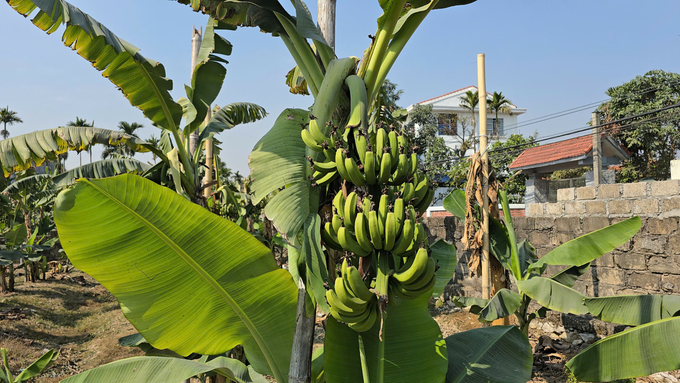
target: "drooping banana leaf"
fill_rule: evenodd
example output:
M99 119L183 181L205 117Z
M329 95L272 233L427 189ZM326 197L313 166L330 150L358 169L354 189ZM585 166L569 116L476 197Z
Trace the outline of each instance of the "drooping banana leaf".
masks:
M302 254L305 258L306 274L307 280L305 285L312 289L311 296L320 309L326 313L330 313L330 309L325 297L326 293L326 289L324 285L328 279L328 268L326 262L326 258L321 246L321 217L316 213L312 211L304 224L303 229Z
M454 245L448 243L442 239L439 239L430 246L431 256L435 261L438 268L436 272L437 280L432 293L432 297L439 297L444 291L449 282L453 279L457 262L456 253L456 249Z
M591 313L599 319L608 322L632 326L636 326L663 319L680 315L680 296L676 295L621 295L617 296L590 298L586 298L585 303Z
M307 148L300 135L303 125L309 123L309 112L301 109L286 109L281 114L270 131L263 136L255 146L249 157L252 181L253 203L257 204L271 193L285 187L285 189L276 194L265 207L265 213L284 237L291 242L311 213L316 213L317 206L309 206L313 194L319 195L317 191L312 190L310 181L306 178L309 164L305 157Z
M561 284L566 286L572 288L579 277L587 272L590 268L590 263L579 266L573 266L566 269L553 275L551 279L556 281Z
M296 66L288 72L286 76L286 83L289 87L289 91L293 94L305 95L309 95L308 85L299 67Z
M107 383L180 383L196 375L212 371L239 383L266 383L267 379L253 371L251 367L247 367L238 360L224 357L219 357L205 363L198 361L167 357L144 356L124 359L113 362L84 372L63 380L64 383L86 383L90 382Z
M560 246L551 251L529 267L539 269L547 265L557 265L580 266L590 262L614 249L627 241L637 233L641 226L641 221L639 217L635 216L623 221L595 231L579 237Z
M195 10L209 15L223 23L235 26L250 27L258 27L264 32L276 34L284 34L286 33L276 15L277 13L289 19L293 20L292 16L290 16L277 0L230 0L226 3L221 0L177 0L179 3L189 5Z
M482 328L464 331L445 338L448 352L448 370L445 383L524 383L531 379L533 360L531 346L527 337L515 326L491 326L493 327Z
M521 293L526 294L543 306L549 309L565 313L578 314L588 314L588 309L584 303L585 296L577 291L561 284L551 279L542 277L535 277L527 280L518 280L517 285Z
M514 273L512 263L512 251L510 239L507 228L502 222L491 217L489 217L489 238L490 252L501 264L504 268L512 273L516 280L523 277Z
M505 288L500 290L493 296L485 307L483 307L479 313L479 320L483 322L489 322L512 315L521 305L522 295L516 293Z
M94 179L110 177L121 174L131 172L144 172L148 170L150 166L142 162L135 159L107 159L87 164L67 171L51 178L56 187L60 188L72 185L79 178L94 178Z
M125 315L150 344L159 349L169 349L181 355L196 353L212 355L224 353L240 343L245 347L247 357L257 371L275 376L278 381L286 381L293 335L297 295L297 289L288 272L278 268L270 251L251 235L234 224L190 202L171 190L135 175L123 175L99 180L81 180L72 188L61 193L55 204L55 219L62 244L74 266L91 275L116 296Z
M210 136L232 128L237 125L244 124L257 121L267 116L266 110L258 104L243 102L229 104L223 107L213 115L210 121L206 127L202 129L199 138L199 143Z
M149 151L144 145L144 141L121 132L91 127L60 127L60 128L38 131L14 137L0 141L0 164L6 177L13 172L39 166L46 160L57 161L57 155L69 150L82 151L94 144L115 145L125 144L136 152L145 152Z
M17 197L22 193L26 193L30 191L37 191L41 189L45 184L51 182L51 176L46 174L37 174L22 178L8 185L1 193L6 194Z
M29 16L37 7L39 10L32 21L40 29L49 33L55 32L63 25L67 26L61 40L65 45L77 51L79 55L92 63L94 67L120 89L133 106L140 108L144 115L160 127L175 130L179 123L182 113L181 107L171 98L172 81L167 78L163 65L141 55L138 48L119 38L106 27L90 16L64 0L8 0L9 5L22 15Z
M530 265L538 259L535 253L535 249L528 241L524 240L518 246L518 252L517 252L521 274L524 277ZM570 287L574 285L572 284Z
M426 293L412 301L402 301L400 305L387 305L387 317L383 326L383 335L385 339L384 381L380 382L376 379L380 325L379 319L373 328L361 334L366 354L366 358L371 382L379 383L424 382L433 383L444 382L447 368L447 352L439 327L426 309L430 294ZM329 316L324 348L325 376L327 383L355 383L363 381L359 352L358 333Z
M456 296L452 298L452 302L457 306L461 308L465 308L469 307L472 314L479 314L483 308L487 306L490 300L481 298Z
M443 203L443 207L449 212L463 222L465 221L466 213L466 201L465 192L461 189L454 189L449 195L444 198Z
M14 246L22 244L26 239L28 232L26 226L23 224L19 224L14 226L11 230L4 234L5 243L10 246Z
M579 381L594 382L607 382L645 376L658 372L680 369L680 318L675 317L648 323L605 338L593 344L570 360L565 366L566 370L571 372Z

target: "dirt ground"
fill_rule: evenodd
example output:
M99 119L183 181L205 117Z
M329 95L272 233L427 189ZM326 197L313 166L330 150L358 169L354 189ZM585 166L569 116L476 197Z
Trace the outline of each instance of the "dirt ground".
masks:
M24 283L22 278L17 278L16 293L0 294L0 346L9 349L10 369L15 375L50 348L60 350L60 355L52 366L47 369L46 373L35 379L34 383L55 383L69 376L115 360L144 354L139 349L118 346L118 339L136 331L122 314L115 298L105 289L84 273L74 271L67 274L48 275L48 280L34 283ZM542 323L538 322L530 331L529 338L535 353L532 383L573 383L564 372L564 363L590 344L594 339L575 345L557 336L552 332L543 331ZM458 332L481 327L475 316L464 310L446 306L441 309L431 307L430 312L441 328L444 337ZM319 317L315 339L315 349L323 345L324 333ZM657 377L653 378L640 378L635 382L674 382ZM670 373L670 378L680 378L680 371Z
M118 346L118 338L137 332L123 315L114 297L105 289L84 273L76 271L65 274L48 275L48 280L32 283L23 283L23 277L16 277L16 292L7 294L0 294L0 347L7 348L9 354L10 370L16 375L22 368L26 367L50 348L60 351L60 355L44 374L33 380L37 383L55 383L66 377L112 361L128 357L143 355L138 349Z

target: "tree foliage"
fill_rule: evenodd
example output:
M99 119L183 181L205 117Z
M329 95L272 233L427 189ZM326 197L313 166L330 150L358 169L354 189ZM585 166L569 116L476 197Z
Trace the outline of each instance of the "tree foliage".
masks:
M22 123L23 121L18 116L16 112L8 109L10 108L8 106L4 108L0 108L0 122L3 123L3 128L1 132L0 130L0 134L3 139L7 139L10 134L7 129L7 125L12 125L16 123Z
M680 113L676 108L671 110L641 117L608 127L607 130L618 137L623 145L627 147L632 155L631 164L622 180L630 182L636 181L642 178L653 178L661 181L670 177L670 160L675 159L675 153L680 147ZM598 108L603 114L603 123L651 111L680 102L680 74L656 70L652 70L642 76L638 76L627 83L608 89L606 93L612 99Z
M525 174L517 174L509 169L510 164L527 148L538 146L538 143L535 142L537 133L533 135L526 137L520 134L511 134L505 142L498 141L493 144L490 149L491 153L490 158L490 162L494 168L498 180L503 184L506 191L510 196L511 201L519 202L518 197L523 197L526 189L525 182L529 177Z

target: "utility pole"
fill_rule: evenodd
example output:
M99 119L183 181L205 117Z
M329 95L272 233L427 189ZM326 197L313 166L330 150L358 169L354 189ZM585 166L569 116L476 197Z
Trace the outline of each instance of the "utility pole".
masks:
M332 49L335 50L335 30L336 8L336 0L318 0L318 8L317 17L318 25L323 37Z
M598 112L592 112L591 123L593 127L593 164L594 186L600 185L602 178L602 160L601 155L602 151L601 144L599 128L600 123L599 116Z
M483 201L482 214L483 218L482 227L483 235L482 262L482 299L491 299L491 278L489 252L489 203L488 192L489 186L488 181L489 169L489 165L487 148L488 144L487 129L487 106L486 93L485 70L485 54L478 54L477 59L478 69L479 107L480 145L480 151L482 154L482 165L483 169L482 182L482 193Z
M197 63L198 56L200 48L202 41L202 26L200 30L196 30L194 25L192 27L192 46L191 69L191 77L193 77L194 70ZM194 156L197 149L199 136L198 131L194 131L196 132L191 133L189 139L189 150L192 157Z

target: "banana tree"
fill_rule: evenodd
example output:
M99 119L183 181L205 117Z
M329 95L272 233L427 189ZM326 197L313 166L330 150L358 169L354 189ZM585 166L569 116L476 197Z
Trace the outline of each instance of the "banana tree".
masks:
M518 288L518 293L508 289L501 289L490 300L471 297L454 297L453 302L460 307L469 307L481 322L490 322L513 314L517 317L520 329L526 334L533 319L544 316L549 309L566 313L585 314L591 312L584 302L585 296L572 288L575 283L589 268L591 262L632 238L641 227L640 217L633 217L602 229L586 234L559 246L540 259L535 255L533 246L525 240L518 244L511 216L506 192L502 190L499 193L505 219L504 223L491 218L489 235L491 252L509 273ZM464 194L454 190L444 201L445 208L460 219L464 221ZM548 278L542 276L549 264L568 267ZM540 307L530 312L534 300Z
M11 223L9 230L3 234L5 244L0 247L0 287L2 292L13 292L15 283L14 268L15 262L23 260L25 258L25 254L17 250L26 239L27 232L26 227L22 224L17 224Z
M118 37L95 19L63 0L52 1L40 0L10 0L7 4L24 16L35 15L32 20L35 25L48 33L53 33L63 25L67 27L61 40L87 60L120 90L133 106L138 107L153 124L168 133L165 137L167 151L161 151L130 136L115 132L119 136L136 145L130 149L137 151L153 151L162 161L157 170L164 177L172 180L168 183L192 199L199 199L201 189L200 174L204 165L199 162L200 156L188 152L189 136L197 130L200 134L199 146L214 135L237 124L254 121L263 117L267 113L260 106L248 103L233 103L223 109L205 122L208 110L220 91L226 74L225 61L221 56L231 54L232 46L227 40L215 33L216 29L230 28L211 19L207 25L190 85L185 86L186 96L175 101L171 96L172 81L166 77L163 65L140 54L139 49ZM54 147L45 153L32 145L23 145L20 149L21 159L4 161L13 154L9 147L0 146L2 153L1 162L6 175L11 171L31 166L30 160L40 163L48 156L65 151L64 145ZM90 142L70 148L82 151L89 146ZM106 142L102 140L94 143L117 145L117 140L111 139ZM30 137L42 134L38 132Z

